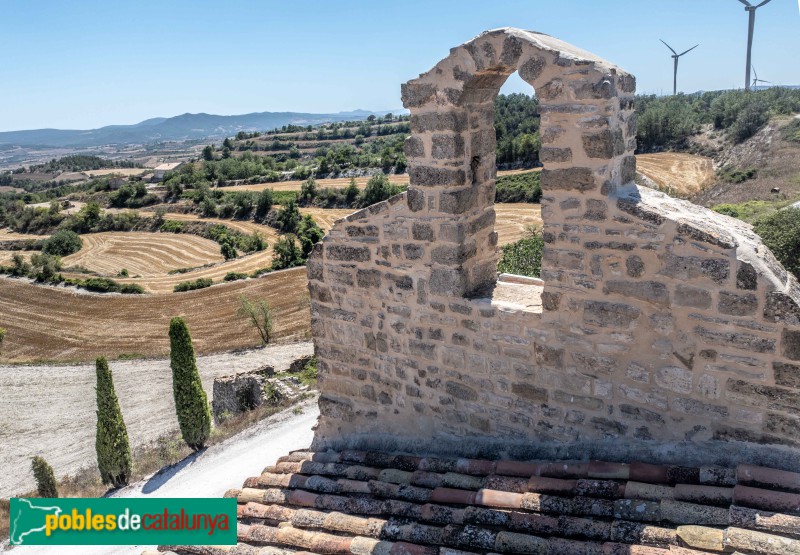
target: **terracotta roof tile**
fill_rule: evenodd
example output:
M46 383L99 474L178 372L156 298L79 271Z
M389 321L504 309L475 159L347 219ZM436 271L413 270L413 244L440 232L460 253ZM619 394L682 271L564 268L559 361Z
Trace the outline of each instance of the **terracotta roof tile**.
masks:
M800 492L800 473L791 472L750 465L741 464L737 468L737 481L739 484L756 486L786 490L792 492Z
M478 553L532 553L544 555L685 555L738 550L746 554L800 555L800 515L800 496L792 491L797 474L741 465L737 471L709 466L698 468L649 464L563 461L497 461L415 456L355 451L316 453L300 450L282 458L258 477L247 479L243 488L228 491L225 496L236 497L239 545L230 548L165 546L179 554L222 555L285 555L299 553L369 555L413 554L462 555Z

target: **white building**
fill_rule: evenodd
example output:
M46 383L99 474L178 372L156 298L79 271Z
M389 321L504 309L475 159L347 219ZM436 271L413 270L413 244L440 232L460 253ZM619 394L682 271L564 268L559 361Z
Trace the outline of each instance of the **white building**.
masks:
M173 171L181 167L185 162L172 162L170 163L163 163L155 167L154 170L153 181L162 181L166 172Z

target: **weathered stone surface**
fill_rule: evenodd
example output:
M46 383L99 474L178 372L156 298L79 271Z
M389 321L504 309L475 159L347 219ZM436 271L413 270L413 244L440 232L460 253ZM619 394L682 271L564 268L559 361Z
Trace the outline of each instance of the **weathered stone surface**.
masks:
M576 439L592 446L618 440L621 446L660 441L715 451L713 440L750 442L746 449L724 454L731 459L780 447L799 448L800 342L800 287L745 224L635 184L636 118L633 105L634 79L625 72L547 36L516 30L495 30L453 50L446 61L406 85L403 96L411 112L411 136L405 144L411 184L406 192L364 209L337 223L309 260L312 329L320 371L323 409L315 441L320 447L410 444L427 450L478 451L487 442L508 438L508 446L560 444L567 451ZM541 127L543 250L539 283L515 278L497 283L498 231L495 227L495 140L493 98L514 69L535 86L540 97ZM695 508L675 504L666 508L679 523ZM697 519L719 527L720 513L696 510ZM613 503L599 505L594 515L613 518ZM552 507L574 510L577 502L547 501ZM617 526L617 538L628 532Z
M638 299L662 306L669 306L669 294L666 287L663 283L655 281L622 281L612 280L607 282L602 291L607 294L614 293Z
M712 296L708 290L685 285L677 285L675 289L674 301L677 306L685 306L703 309L710 308L712 301Z
M624 304L598 301L587 302L584 308L584 322L602 327L611 327L626 328L641 315L641 311L637 308L633 306Z
M720 313L739 316L745 316L755 314L758 304L758 298L753 294L739 294L723 291L719 293L719 302L718 309Z
M587 168L579 168L575 168L556 170L550 170L546 169L541 172L541 186L544 191L559 190L571 190L583 192L596 189L597 185L593 174L591 170Z

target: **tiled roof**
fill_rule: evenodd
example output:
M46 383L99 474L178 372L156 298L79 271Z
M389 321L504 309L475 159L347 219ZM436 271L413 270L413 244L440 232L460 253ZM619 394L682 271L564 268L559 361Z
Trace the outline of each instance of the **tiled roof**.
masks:
M590 461L527 462L437 458L354 451L317 453L294 452L245 482L243 488L225 494L238 499L238 545L234 547L201 547L161 546L160 551L208 555L268 555L288 553L311 553L341 555L457 555L471 553L525 553L541 555L696 555L702 553L730 553L780 555L800 555L800 474L742 464L738 468L662 466L635 462L630 464Z

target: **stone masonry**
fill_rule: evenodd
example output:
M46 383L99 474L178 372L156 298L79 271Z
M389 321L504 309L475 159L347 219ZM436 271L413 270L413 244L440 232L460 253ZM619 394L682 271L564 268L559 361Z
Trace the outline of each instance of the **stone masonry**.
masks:
M411 112L412 133L406 143L410 180L408 191L338 221L308 262L313 334L320 373L321 414L313 448L391 448L463 455L492 451L510 456L603 457L738 462L741 458L785 468L797 464L800 442L800 287L745 223L635 185L635 77L595 56L546 35L514 29L489 31L454 49L430 71L402 86L403 103ZM522 295L541 295L540 303L498 301L495 219L495 141L493 101L505 79L514 71L535 88L540 102L544 240L541 287L518 286Z

